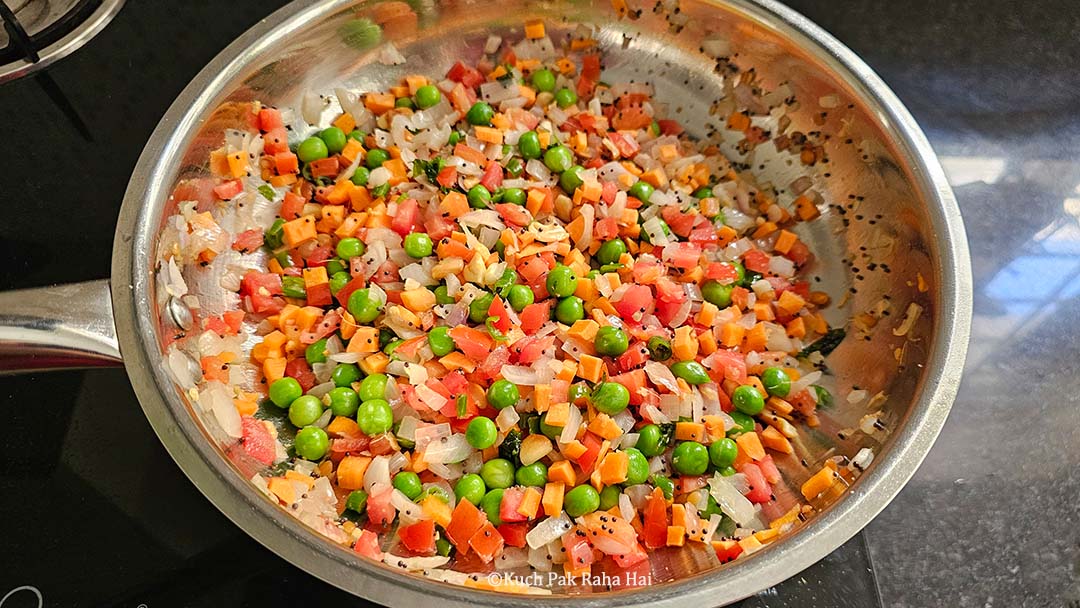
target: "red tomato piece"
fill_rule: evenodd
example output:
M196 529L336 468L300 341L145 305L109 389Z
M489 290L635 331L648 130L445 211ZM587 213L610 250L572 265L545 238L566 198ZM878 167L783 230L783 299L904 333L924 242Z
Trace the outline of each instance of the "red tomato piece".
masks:
M711 355L713 363L711 367L714 371L723 373L720 380L726 379L731 380L740 384L744 384L748 377L745 356L740 352L721 349Z
M676 136L682 134L684 130L678 122L670 119L661 119L657 121L662 135L674 135Z
M296 379L301 386L305 393L315 385L316 379L311 367L304 358L296 358L289 361L285 369L285 376Z
M647 562L648 558L646 551L642 548L640 544L635 543L634 548L630 551L626 553L610 555L614 561L620 568L627 568L642 563Z
M250 416L243 416L242 421L242 437L241 442L246 453L256 460L266 465L272 464L275 458L276 452L275 441L263 422Z
M284 126L283 119L279 110L274 108L261 108L258 113L258 123L260 131L266 132L276 128L280 128Z
M601 201L609 205L613 203L618 191L618 185L614 182L603 182L602 186Z
M745 493L745 497L752 502L760 504L771 501L772 490L771 486L766 480L764 475L759 467L753 463L745 463L739 468L739 472L745 475L750 489Z
M648 313L653 307L653 292L649 287L642 285L633 285L624 293L622 299L613 304L615 309L624 320L631 321L635 321L634 315L639 313L639 315Z
M812 257L812 255L807 245L801 241L797 241L789 250L785 255L800 267L806 264Z
M320 267L325 266L327 261L335 256L335 252L330 246L322 245L311 250L306 259L306 267Z
M484 186L489 192L493 192L502 185L503 179L503 168L496 160L490 160L487 164L484 172L480 180L480 184Z
M657 487L649 497L644 508L643 521L643 531L642 535L646 548L653 549L666 546L668 521L666 501L661 490Z
M677 205L672 205L663 207L661 213L664 220L675 234L681 237L688 237L693 227L702 216L696 214L684 213L680 211Z
M457 175L457 168L454 166L445 166L440 171L436 180L439 185L445 188L450 188L456 183Z
M770 256L761 251L756 249L752 249L744 254L743 259L743 263L746 269L761 273L767 273L769 269L769 262Z
M525 492L523 488L515 486L504 490L500 505L499 518L505 522L523 522L529 519L517 511L523 501Z
M502 552L504 541L502 537L493 524L488 521L469 539L469 546L484 563L489 563Z
M723 262L711 262L706 267L704 275L706 279L715 280L723 284L728 284L738 280L738 274L734 265Z
M529 523L504 523L497 527L498 532L502 537L507 545L515 547L522 548L526 546L526 536L529 529Z
M775 484L781 481L782 476L779 470L776 466L771 454L767 454L764 458L756 462L758 467L761 471L766 481L771 484Z
M282 295L282 284L280 275L272 273L262 273L251 269L246 273L241 282L240 296L249 298L252 312L258 313L269 312L277 312L281 307L280 302L274 300L274 296Z
M288 141L288 131L283 127L276 127L263 134L264 146L264 153L270 155L289 152Z
M383 561L383 553L380 548L378 535L370 530L363 530L354 545L354 551L366 557L379 561Z
M525 307L520 315L521 325L522 330L527 334L535 332L546 323L550 320L550 316L551 300L532 304Z
M233 249L242 253L248 253L256 250L263 245L264 239L263 232L257 229L253 229L242 232L236 236L236 238L232 244Z
M510 362L511 356L510 350L504 346L499 346L490 352L483 361L477 368L476 373L483 378L490 379L496 378L501 372L502 368Z
M299 218L301 216L303 208L306 203L306 199L290 191L285 194L279 215L287 221Z
M366 509L368 515L369 521L377 525L386 525L392 523L397 514L397 509L391 504L392 486L370 495L369 496Z
M732 540L713 541L713 547L716 553L717 557L721 564L724 564L734 560L744 551L738 541Z
M581 443L586 447L586 451L575 461L581 468L585 476L590 475L596 462L602 443L600 437L591 432L587 432L582 436Z
M640 150L640 146L635 137L616 132L606 135L615 145L620 155L624 158L633 158Z
M617 365L624 371L628 371L641 366L648 360L649 352L645 342L641 341L636 341L621 355L616 360Z
M618 223L616 218L611 217L607 217L596 221L594 228L594 236L602 240L610 240L615 238L618 234Z
M433 520L422 520L414 524L398 528L398 534L402 544L410 551L415 554L424 555L433 555L436 549L435 524Z
M528 210L515 204L509 203L500 203L494 205L495 210L497 211L505 222L520 227L526 226L532 221L532 217Z
M366 284L364 277L361 275L352 277L352 279L339 289L335 296L341 306L347 306L348 300L352 293L359 289L363 288Z
M565 549L568 562L576 570L589 566L593 563L594 559L593 551L587 540L585 532L577 529L575 529L563 535L562 542Z
M514 362L521 365L530 365L542 356L543 352L554 344L555 336L536 337L534 336L527 336L514 343L510 350L513 355Z
M243 184L241 180L237 179L224 182L214 187L213 190L214 194L221 200L229 200L243 192Z
M668 245L664 247L664 258L674 267L685 269L691 269L698 265L701 254L701 246L695 243L681 242L676 242Z
M398 203L396 214L394 216L391 224L391 228L400 235L404 236L418 229L417 224L419 220L419 205L416 200L410 198Z
M494 319L491 324L501 332L507 332L510 328L510 319L505 304L499 296L495 296L488 310L488 316Z

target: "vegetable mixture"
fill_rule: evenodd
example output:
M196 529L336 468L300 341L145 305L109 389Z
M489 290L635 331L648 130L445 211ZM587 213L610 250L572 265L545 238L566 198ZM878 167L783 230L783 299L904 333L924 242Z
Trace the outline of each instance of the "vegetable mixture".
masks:
M227 345L247 325L259 336L249 353L238 347L203 356L197 394L227 395L209 406L249 458L265 467L253 478L268 495L325 535L373 559L475 587L496 583L451 571L527 567L582 575L603 559L625 569L647 566L651 549L704 542L722 563L749 554L801 524L812 500L844 483L831 460L802 485L802 497L788 491L774 462L792 457L800 425L817 426L816 409L831 400L807 354L832 348L837 337L818 310L830 300L798 276L812 255L791 228L818 215L814 201L801 196L788 209L739 171L713 146L693 142L674 119L664 118L648 84L603 82L596 42L576 40L557 53L541 22L533 22L513 47L494 37L477 65L458 61L442 78L411 75L383 92L337 92L342 108L308 138L295 138L291 110L253 106L250 132L231 132L211 158L213 207L260 205L271 209L266 226L238 232L228 248L206 237L191 252L191 264L206 266L225 251L248 264L234 286L240 310L202 317L204 339ZM205 205L184 215L191 235L225 233ZM259 388L240 389L234 369L250 358ZM748 115L734 113L727 126L752 133ZM325 118L305 108L307 123Z

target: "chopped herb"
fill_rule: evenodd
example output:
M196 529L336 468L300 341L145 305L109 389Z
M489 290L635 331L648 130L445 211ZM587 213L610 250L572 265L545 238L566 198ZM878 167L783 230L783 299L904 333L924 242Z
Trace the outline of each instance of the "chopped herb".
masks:
M265 184L258 187L258 192L268 200L273 201L276 194L272 187L266 184Z
M430 160L416 159L413 164L412 174L415 178L422 174L427 177L430 182L435 183L439 174L445 166L445 159L440 156Z
M658 424L661 433L660 438L658 443L661 448L663 448L671 444L673 439L676 425L670 422L668 423L664 423Z
M653 360L660 362L670 359L673 353L671 343L667 340L658 336L654 336L647 342L647 347Z
M519 456L521 443L522 439L522 435L520 431L516 429L511 429L499 447L499 456L513 463L515 467L520 466Z
M385 183L381 185L376 187L371 190L371 194L376 198L382 198L386 197L389 192L390 188L390 183Z
M798 355L798 357L805 357L815 352L819 352L824 356L828 355L842 342L846 335L846 331L843 327L829 329L826 334L816 341L803 349Z

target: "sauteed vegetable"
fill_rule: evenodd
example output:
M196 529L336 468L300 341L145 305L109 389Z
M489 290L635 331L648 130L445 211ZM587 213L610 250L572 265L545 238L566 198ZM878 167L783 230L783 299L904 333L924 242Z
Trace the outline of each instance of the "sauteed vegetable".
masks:
M411 75L383 91L337 93L343 109L309 116L317 130L300 139L292 110L253 106L248 132L228 132L225 146L212 154L213 199L185 207L178 220L190 236L171 262L208 267L221 255L230 255L239 311L202 311L202 379L194 390L238 444L238 459L258 464L253 480L273 499L320 532L370 558L477 587L498 583L439 568L452 560L478 571L522 567L582 574L604 559L623 569L641 567L655 548L704 542L722 562L753 552L799 524L815 498L837 486L842 476L830 460L792 495L773 460L792 459L801 426L816 427L818 406L830 398L811 359L816 339L837 339L819 310L830 301L800 274L813 257L793 228L819 214L807 196L782 203L712 145L696 143L643 83L605 83L595 41L576 38L558 50L540 23L531 23L525 40L511 46L496 39L479 62L457 61L444 76ZM737 112L727 125L754 138L756 125ZM262 213L263 227L241 230L244 214ZM236 338L246 326L258 335L249 351Z

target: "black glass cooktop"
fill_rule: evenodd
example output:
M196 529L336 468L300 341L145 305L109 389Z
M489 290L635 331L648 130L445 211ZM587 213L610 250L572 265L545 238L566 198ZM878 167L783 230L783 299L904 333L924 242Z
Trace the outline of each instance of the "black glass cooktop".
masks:
M56 373L0 379L4 438L0 442L0 541L0 606L106 606L129 607L365 605L283 561L242 533L203 498L166 454L144 418L123 370ZM240 33L282 4L282 0L187 1L179 2L129 1L112 24L77 53L34 76L0 85L0 261L0 290L107 277L114 225L128 177L149 134L174 97L206 62ZM936 96L949 96L948 66L931 61L933 45L946 45L955 60L963 61L962 43L945 40L965 35L961 26L948 35L927 20L910 20L903 10L880 11L874 0L852 0L823 4L810 1L792 3L865 55L906 100L915 97L917 118L929 117L935 146L960 141L932 102ZM878 580L901 582L918 571L875 570L870 556L886 556L895 564L910 563L899 553L909 529L893 522L920 520L928 515L918 497L937 490L908 490L907 516L893 510L874 537L861 534L805 572L740 604L745 607L858 607L947 605L936 600L953 594L927 595L915 585L892 586L883 602ZM922 77L910 78L901 55L916 48L922 60ZM949 605L985 605L976 591ZM892 24L867 31L860 23L882 19ZM964 24L977 19L972 14L947 13Z

